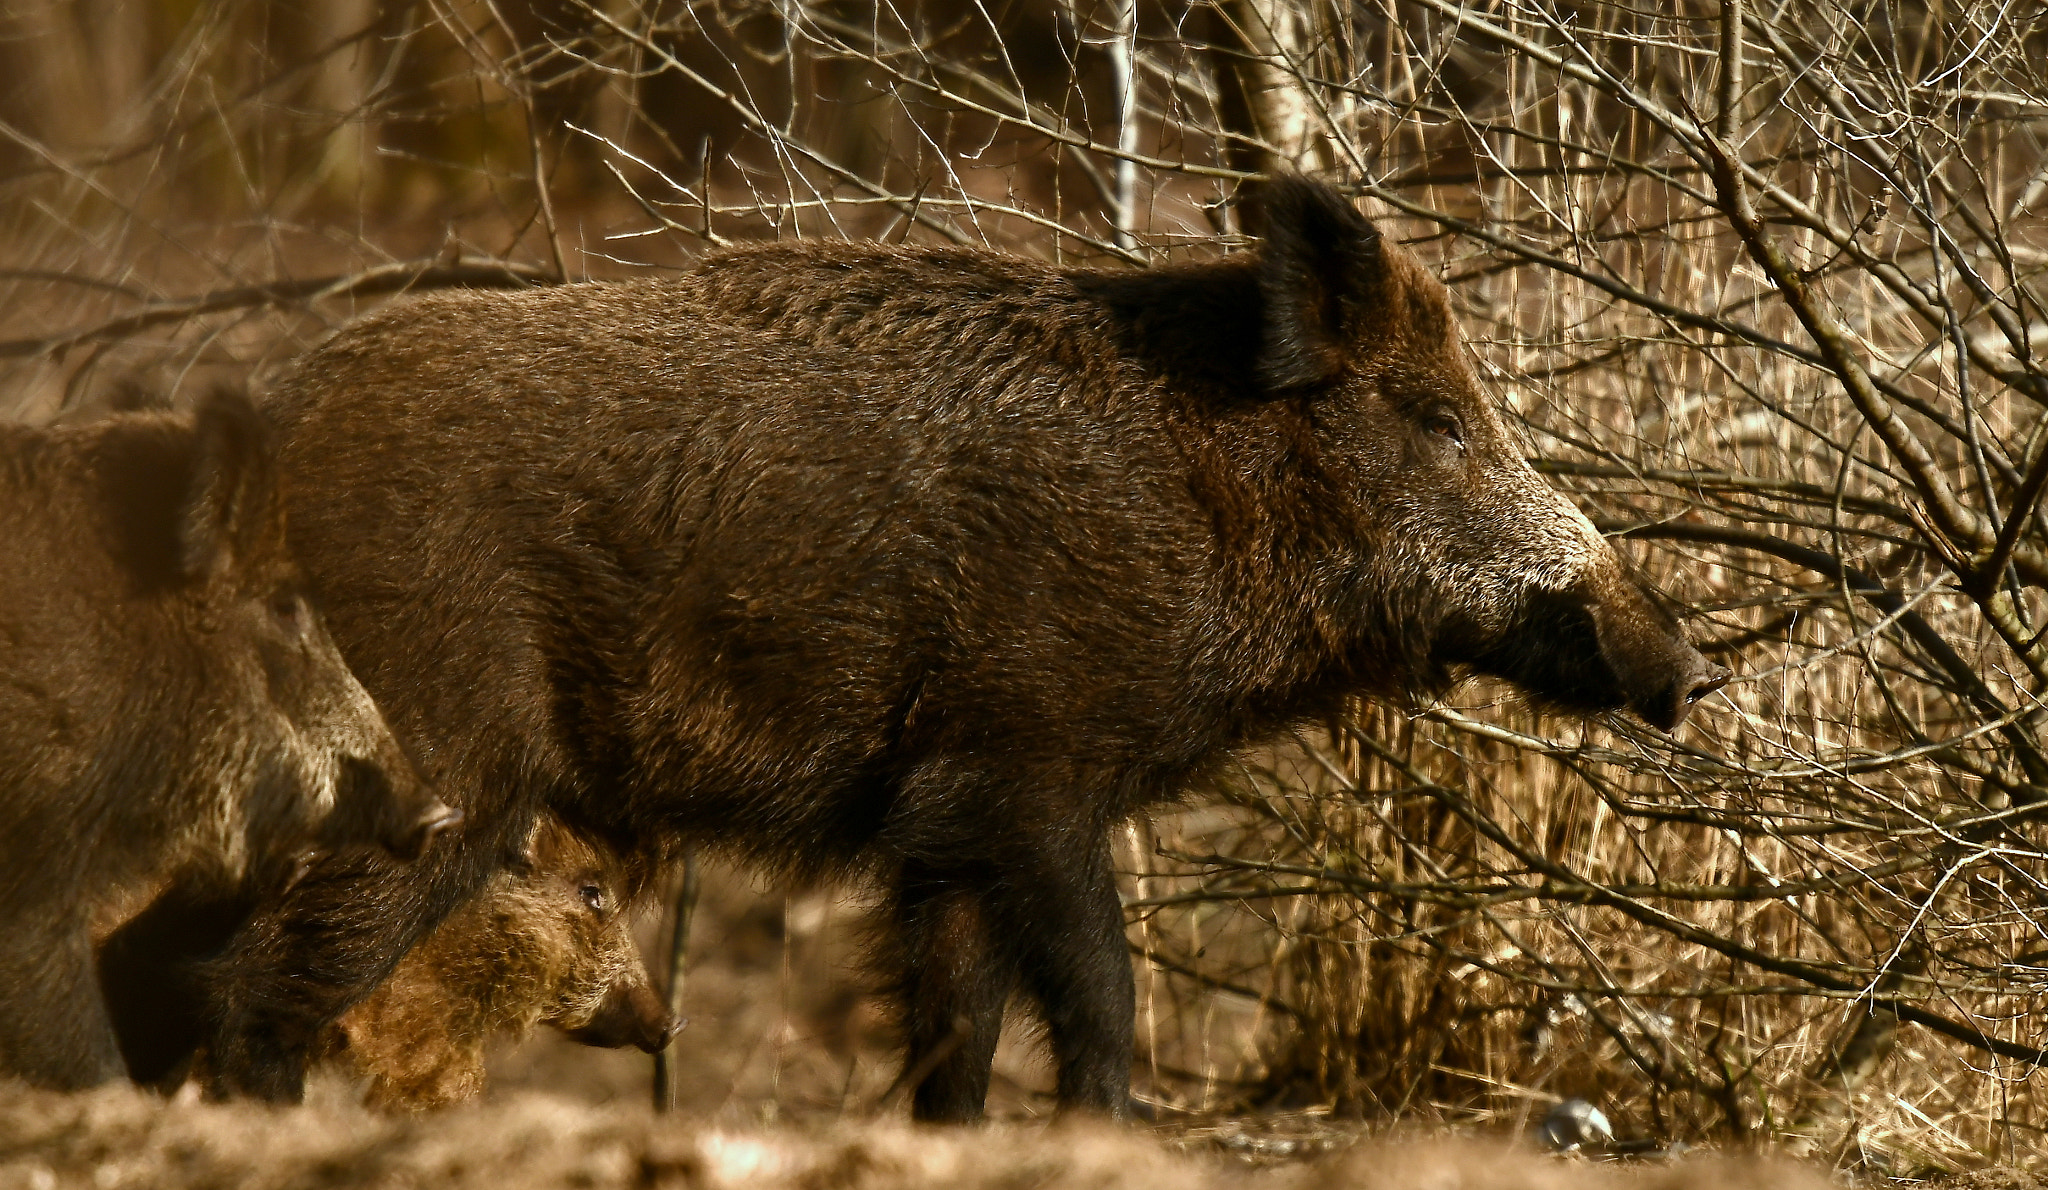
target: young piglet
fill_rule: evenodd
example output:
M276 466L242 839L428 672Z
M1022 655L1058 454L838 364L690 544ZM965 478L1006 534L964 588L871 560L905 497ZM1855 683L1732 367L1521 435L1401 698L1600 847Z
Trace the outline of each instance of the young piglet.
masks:
M495 1036L524 1036L541 1024L558 1028L585 1044L609 1049L633 1045L651 1053L664 1048L678 1026L661 999L631 936L625 879L615 866L553 817L538 824L519 869L499 873L481 894L405 956L387 981L328 1028L321 1049L368 1081L366 1100L373 1106L419 1112L473 1099L484 1088L484 1046Z

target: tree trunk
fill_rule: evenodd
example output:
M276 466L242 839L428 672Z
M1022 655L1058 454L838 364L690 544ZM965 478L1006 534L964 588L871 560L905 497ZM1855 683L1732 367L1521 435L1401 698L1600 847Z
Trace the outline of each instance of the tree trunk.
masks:
M1219 112L1223 126L1225 162L1232 167L1255 172L1328 171L1333 164L1329 133L1306 80L1314 60L1321 9L1295 0L1217 0L1223 27L1217 41Z

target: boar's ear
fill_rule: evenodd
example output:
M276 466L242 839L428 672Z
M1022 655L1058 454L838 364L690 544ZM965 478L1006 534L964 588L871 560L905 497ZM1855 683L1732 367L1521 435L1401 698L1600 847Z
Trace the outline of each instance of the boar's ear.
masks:
M184 576L193 581L206 580L282 548L282 510L278 495L274 442L269 424L244 393L224 389L209 393L196 410L189 477L178 519L180 559Z
M1384 268L1381 234L1349 201L1328 186L1302 177L1283 177L1267 185L1258 202L1264 224L1259 273L1264 319L1260 373L1270 391L1281 392L1316 386L1333 378L1340 370L1356 336L1363 305L1370 300Z

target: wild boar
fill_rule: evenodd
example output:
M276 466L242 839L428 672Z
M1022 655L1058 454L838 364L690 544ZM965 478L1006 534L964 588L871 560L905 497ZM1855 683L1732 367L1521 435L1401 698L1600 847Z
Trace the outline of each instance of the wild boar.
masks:
M218 1089L292 1100L314 1037L485 880L543 807L627 850L707 845L795 875L865 878L882 888L918 1119L978 1117L1006 1002L1021 992L1042 1014L1065 1107L1127 1112L1134 988L1111 864L1111 832L1131 815L1179 798L1239 749L1368 695L1408 697L1484 672L1570 712L1625 708L1666 729L1723 681L1582 515L1529 468L1467 364L1444 287L1331 188L1289 179L1269 191L1258 250L1146 270L1072 268L969 248L798 242L721 251L672 279L420 296L370 314L300 360L275 387L295 516L342 650L475 831L410 874L383 863L323 867L239 933L209 973Z
M0 1071L51 1087L80 1088L120 1076L123 1067L94 975L91 924L98 909L137 884L178 871L184 884L214 889L284 883L313 850L377 831L393 849L411 856L456 815L431 795L311 608L287 542L271 429L243 394L217 393L189 414L131 413L59 429L0 424L0 836Z
M485 1043L496 1037L523 1037L539 1026L551 1026L588 1045L610 1048L634 1046L651 1053L664 1048L678 1026L653 984L631 933L630 892L637 881L551 817L542 819L518 868L496 873L479 896L455 912L404 957L390 977L328 1028L319 1050L367 1081L366 1100L373 1106L417 1112L473 1099L485 1086Z

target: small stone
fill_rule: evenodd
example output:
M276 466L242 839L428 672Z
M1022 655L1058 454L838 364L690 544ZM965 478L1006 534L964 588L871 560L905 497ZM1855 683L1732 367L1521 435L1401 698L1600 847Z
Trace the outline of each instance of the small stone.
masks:
M1540 1127L1540 1134L1545 1144L1558 1152L1574 1152L1583 1147L1598 1147L1614 1139L1611 1124L1600 1110L1586 1100L1574 1098L1560 1103L1548 1114Z

